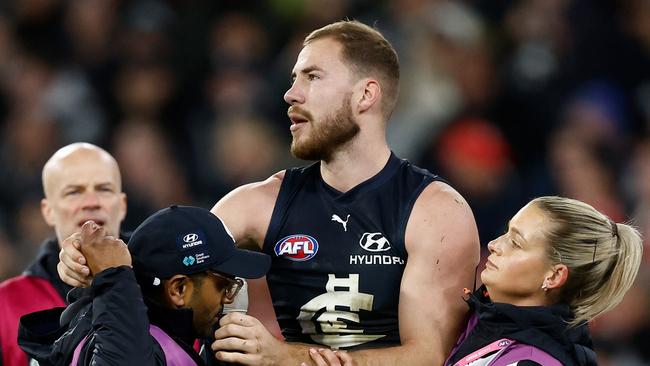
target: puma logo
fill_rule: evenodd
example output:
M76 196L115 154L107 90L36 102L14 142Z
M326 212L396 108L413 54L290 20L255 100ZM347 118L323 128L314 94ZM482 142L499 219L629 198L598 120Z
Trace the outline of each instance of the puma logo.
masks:
M350 215L348 214L345 221L342 220L338 215L334 214L333 213L331 220L339 223L342 224L343 227L345 232L347 232L347 223L349 219Z

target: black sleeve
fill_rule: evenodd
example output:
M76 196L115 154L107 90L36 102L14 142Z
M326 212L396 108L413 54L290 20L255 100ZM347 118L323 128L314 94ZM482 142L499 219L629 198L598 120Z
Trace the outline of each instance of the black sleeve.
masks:
M146 307L132 268L125 266L104 270L96 276L92 284L93 295L92 306L92 323L94 331L88 343L90 349L86 348L84 361L79 364L96 366L113 365L165 365L164 359L161 364L159 352L154 352L157 345L149 332L149 324Z

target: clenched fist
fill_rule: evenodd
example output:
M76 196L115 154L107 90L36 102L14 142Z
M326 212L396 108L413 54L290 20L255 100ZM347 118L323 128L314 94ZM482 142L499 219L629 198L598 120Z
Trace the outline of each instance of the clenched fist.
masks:
M117 267L124 265L131 266L132 264L131 256L125 243L120 239L107 235L105 229L92 221L88 221L83 224L79 238L80 249L86 261L92 275L95 275L108 268Z

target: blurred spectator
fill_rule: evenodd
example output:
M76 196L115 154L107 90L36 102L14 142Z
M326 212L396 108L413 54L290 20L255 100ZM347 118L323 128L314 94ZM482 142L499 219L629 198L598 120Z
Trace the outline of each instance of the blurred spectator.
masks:
M650 269L650 139L646 138L639 142L630 161L626 177L628 201L630 202L633 214L634 222L640 229L643 233L648 233L644 238L645 249L644 254L644 264Z
M567 13L570 4L570 0L524 0L516 3L511 7L505 21L506 30L514 43L514 48L510 66L512 73L508 76L517 89L524 91L533 91L544 87L560 70L560 64L559 59L570 44L571 29L567 22L568 18Z
M138 226L144 219L154 212L172 204L187 204L192 202L189 195L185 172L180 167L174 156L173 146L158 127L156 123L151 121L134 119L122 122L115 132L113 143L113 151L122 171L124 190L129 197L129 213L123 225L125 229L131 230Z
M14 22L15 36L19 43L22 50L26 52L37 56L49 62L55 62L62 57L65 51L63 31L60 25L62 10L64 6L64 1L60 0L16 0L9 3L7 7Z
M646 132L650 131L650 70L647 66L650 62L650 5L647 1L641 0L627 0L622 2L621 22L625 33L631 37L631 41L626 55L617 54L618 57L625 56L627 62L624 66L622 77L624 82L631 85L630 102L638 109L641 121L637 123L642 131Z
M617 176L606 163L603 156L599 155L596 148L583 142L569 131L565 130L555 135L550 148L550 165L552 174L558 194L580 200L590 204L616 221L625 221L624 206L617 190Z
M12 63L16 53L16 43L14 39L12 24L9 18L0 12L0 83L1 85L8 76L7 74L9 65Z
M568 15L571 0L523 0L509 3L505 8L500 23L495 24L494 35L499 37L492 46L493 52L498 53L495 63L500 69L496 72L499 76L494 103L490 106L492 119L501 127L513 150L517 166L527 185L536 186L545 158L545 153L548 134L554 129L557 119L558 111L566 92L563 88L564 67L569 67L561 62L571 44L572 32ZM543 190L535 193L548 193Z
M269 98L269 94L268 86L260 75L246 70L225 68L216 72L209 77L206 87L206 91L211 115L226 118L248 113L251 111L263 111L268 108Z
M249 69L255 67L263 67L268 56L269 46L269 39L261 25L255 18L248 14L234 12L225 14L217 19L212 26L210 34L209 45L208 49L212 67L215 69L230 68L240 68Z
M216 120L211 124L195 131L194 138L195 154L197 158L195 169L200 186L201 197L207 207L214 202L214 197L221 197L233 189L243 184L264 179L279 170L278 164L289 160L289 154L284 141L280 139L268 121L255 116L239 115L223 120Z
M42 191L41 178L41 170L46 161L57 148L59 143L57 138L58 132L56 124L39 110L21 111L12 111L2 130L2 137L0 147L0 203L7 211L7 219L9 226L8 233L14 243L18 244L17 238L21 238L23 234L19 229L15 228L17 218L16 211L27 202L33 203L31 197L40 196Z
M116 77L115 90L115 94L123 116L127 118L146 119L156 119L161 118L165 107L170 101L173 91L174 85L172 71L167 66L157 63L150 64L130 64L121 69Z
M44 60L25 53L17 53L8 66L5 79L2 86L6 95L7 101L13 109L26 112L36 108L42 108L43 96L48 89L55 72L53 67Z
M527 198L523 196L520 183L513 168L509 144L498 129L488 121L480 119L463 119L452 124L442 132L440 138L432 148L434 159L440 169L433 169L453 184L468 201L477 221L481 244L485 247L489 239L502 235L504 228L502 224L518 211Z
M253 111L257 113L267 113L272 102L272 96L268 82L265 77L268 67L265 63L268 57L269 38L260 25L253 17L240 13L228 13L217 19L212 26L209 45L211 72L205 87L206 97L209 111L204 122L211 123L214 118L226 119Z
M175 14L165 2L157 0L135 0L126 3L123 24L124 28L120 33L119 37L121 57L128 63L147 63L168 61L173 50L169 33L175 20Z
M109 60L113 57L111 45L116 31L116 24L118 5L118 0L88 0L79 2L72 6L68 6L66 9L64 26L70 39L74 62L78 64L82 65L86 68L93 69Z
M453 2L390 1L389 6L397 18L388 34L392 37L400 58L402 74L399 100L387 130L387 138L392 148L398 155L411 159L420 155L427 145L429 136L437 134L439 129L463 109L463 99L456 80L451 73L449 61L455 62L454 56L445 57L445 53L458 49L465 49L467 45L476 45L482 35L481 23L468 8L461 3ZM444 20L454 18L449 23Z
M43 97L44 108L60 126L62 143L70 143L78 141L98 142L106 129L106 117L105 113L99 104L96 96L88 81L80 70L62 70L55 77Z
M97 141L104 131L106 118L93 90L83 74L73 69L54 68L47 61L28 54L17 54L8 67L7 76L4 80L3 86L7 99L15 113L19 115L26 113L32 114L37 113L46 114L48 118L59 125L61 142L68 143L80 140L91 141Z
M595 80L579 86L578 90L574 92L565 108L561 128L568 130L581 141L593 147L608 150L612 159L619 158L628 128L628 119L625 100L622 91L611 83Z
M620 221L625 220L626 214L621 192L618 188L623 156L626 137L627 118L623 98L616 88L606 83L598 82L591 82L579 88L568 102L564 110L562 124L551 137L549 151L549 158L551 173L559 193L589 203L615 220Z

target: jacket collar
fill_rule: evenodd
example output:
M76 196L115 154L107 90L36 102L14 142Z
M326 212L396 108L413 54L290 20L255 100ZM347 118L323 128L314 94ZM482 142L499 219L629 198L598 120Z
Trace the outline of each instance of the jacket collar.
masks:
M567 323L573 319L573 315L568 304L558 304L550 306L519 306L503 303L495 303L490 300L485 286L481 286L478 290L471 294L467 300L470 307L478 316L478 324L488 329L498 329L502 336L516 340L520 342L533 345L545 351L566 365L595 365L595 355L588 329L587 324L583 324L570 328Z

